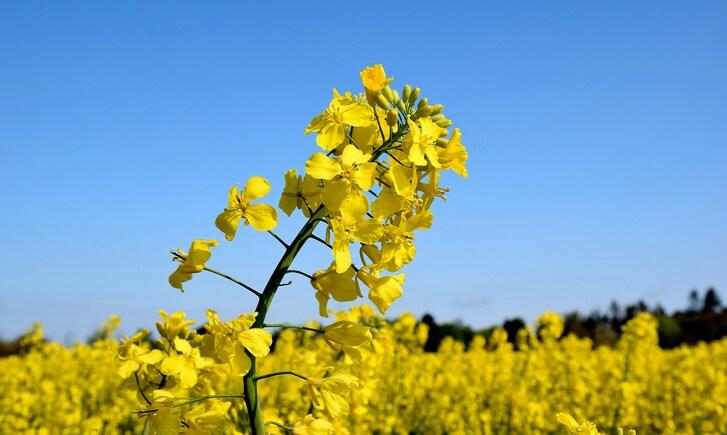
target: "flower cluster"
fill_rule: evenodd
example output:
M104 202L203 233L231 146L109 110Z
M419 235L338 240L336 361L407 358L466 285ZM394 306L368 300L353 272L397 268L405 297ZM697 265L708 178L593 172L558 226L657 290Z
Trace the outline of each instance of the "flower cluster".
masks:
M194 423L174 407L193 399L192 395L216 396L215 379L237 379L242 387L251 432L258 434L266 431L257 382L277 374L258 375L257 360L268 355L271 339L264 327L283 326L265 324L266 315L284 275L295 273L307 277L315 292L321 317L329 317L328 304L331 298L340 302L352 302L366 294L382 315L402 295L405 276L400 270L415 258L415 232L431 228L434 216L431 209L435 198L444 198L447 189L440 186L441 172L449 170L467 178L466 162L469 155L461 142L461 133L443 113L442 104L432 105L408 84L399 92L389 87L394 78L388 77L382 65L373 65L360 72L363 92L357 94L335 91L326 109L311 120L303 133L314 134L319 151L310 155L300 176L297 169L287 170L278 206L288 217L298 210L308 220L289 244L274 232L279 218L275 207L259 201L271 192L270 182L261 176L250 177L241 191L234 185L228 193L227 205L214 222L227 241L233 241L241 222L260 232L268 232L286 249L262 292L208 266L216 240L193 240L188 253L180 250L171 253L178 266L168 280L178 290L197 273L208 271L246 288L259 298L254 314L245 314L232 321L222 323L211 310L202 336L187 331L185 321L162 313L166 320L158 329L162 336L155 349L147 349L139 344L146 338L139 333L120 346L121 376L135 379L139 393L148 406L143 412L153 428L190 428ZM359 385L359 378L352 374L363 361L366 347L371 346L372 334L367 326L341 319L321 328L296 327L322 336L326 344L354 363L344 371L331 372L326 366L319 367L320 374L301 375L286 368L278 374L290 374L307 381L311 402L333 422L348 415L349 407L344 397ZM306 241L316 240L331 250L331 265L311 273L290 268ZM188 412L212 412L224 415L227 409L206 403L197 405ZM327 429L330 422L307 416L295 424ZM170 319L176 319L177 328L168 329ZM322 234L315 233L317 227L325 227Z

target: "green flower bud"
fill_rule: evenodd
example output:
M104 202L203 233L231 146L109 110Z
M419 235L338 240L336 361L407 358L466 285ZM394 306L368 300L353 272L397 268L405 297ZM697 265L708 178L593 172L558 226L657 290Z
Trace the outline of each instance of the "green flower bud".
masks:
M402 92L402 98L406 103L409 100L412 89L410 85L406 84L403 89Z

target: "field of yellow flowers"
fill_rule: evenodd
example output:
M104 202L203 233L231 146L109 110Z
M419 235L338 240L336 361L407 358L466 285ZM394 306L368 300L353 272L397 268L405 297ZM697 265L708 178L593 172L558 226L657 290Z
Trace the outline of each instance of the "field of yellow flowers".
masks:
M656 322L647 314L641 314L627 324L618 346L593 348L590 340L562 336L562 321L556 314L545 313L533 327L520 330L517 350L507 341L505 331L496 329L488 339L477 337L467 349L459 342L445 340L436 354L422 351L428 330L408 314L388 323L364 306L336 316L339 321L356 321L368 325L375 339L351 353L332 348L325 334L282 328L269 356L259 360L258 373L277 373L292 367L306 380L290 374L260 379L260 390L268 433L474 433L513 433L517 434L584 433L616 433L619 427L639 433L727 434L727 340L667 350L657 347ZM114 319L93 344L69 347L43 342L40 328L25 336L27 353L0 359L0 427L3 433L143 433L177 433L177 426L165 429L160 418L172 415L186 433L246 433L245 402L240 398L241 378L230 378L213 359L205 357L205 336L180 314L166 316L157 326L161 336L170 334L201 345L201 362L192 371L200 377L188 388L172 385L171 377L159 376L169 387L183 389L186 399L149 406L145 402L159 386L129 375L130 365L156 371L151 354L166 354L162 341L134 338L120 342L109 337L118 320Z

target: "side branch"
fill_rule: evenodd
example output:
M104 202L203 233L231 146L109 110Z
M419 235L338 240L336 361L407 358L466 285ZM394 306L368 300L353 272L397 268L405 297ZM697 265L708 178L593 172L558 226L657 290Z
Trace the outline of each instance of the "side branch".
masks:
M203 269L203 270L211 273L226 279L244 288L254 294L259 298L262 297L262 293L234 278L228 275L213 269L206 266ZM178 259L183 260L187 260L184 256L174 251L170 251L173 256Z
M326 332L322 329L314 328L302 326L285 324L269 324L265 323L263 327L277 327L291 329L295 329L304 330L317 333L324 333Z
M273 232L272 230L266 231L271 235L287 249L289 246L283 239Z
M255 377L255 381L257 381L268 378L277 376L286 375L291 375L307 381L307 377L291 371L280 371L282 372L278 372L270 373L265 375L257 376Z

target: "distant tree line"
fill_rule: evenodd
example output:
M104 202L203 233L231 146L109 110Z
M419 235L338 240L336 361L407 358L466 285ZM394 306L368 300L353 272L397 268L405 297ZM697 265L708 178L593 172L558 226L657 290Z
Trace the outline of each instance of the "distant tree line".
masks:
M564 335L571 334L590 338L595 346L612 345L618 340L623 325L640 312L649 312L657 318L659 323L659 344L664 348L673 348L682 344L694 344L700 341L708 342L727 336L727 308L723 304L719 295L714 288L710 288L702 295L695 289L689 293L687 308L668 314L659 303L650 308L642 299L631 305L621 306L614 300L605 312L596 310L587 315L576 312L567 313L564 317ZM514 344L519 330L526 326L525 321L519 317L504 320L503 324L477 330L459 321L444 323L437 323L432 315L426 313L419 321L429 326L429 336L425 346L426 351L436 351L444 337L451 337L468 345L475 335L489 336L496 326L501 326L508 334L508 340ZM28 350L21 337L11 340L0 340L0 357L10 355L23 353ZM89 344L94 341L103 333L97 331L88 340ZM205 331L200 327L200 334Z
M694 344L701 341L707 342L727 336L727 307L724 306L718 293L714 288L708 288L702 296L697 290L692 290L689 294L687 307L669 314L660 304L648 306L642 299L633 304L622 306L614 300L605 312L596 310L587 315L576 312L571 312L564 315L564 335L571 334L590 338L595 346L612 345L619 339L623 325L640 312L648 312L655 316L659 323L658 333L660 346L664 348L673 348L682 344ZM476 330L458 321L438 324L431 314L425 314L420 321L429 326L429 338L425 345L426 351L436 351L444 337L451 337L468 345L475 335L482 335L488 338L495 326ZM508 340L514 344L516 340L517 332L527 324L521 317L506 319L501 326L508 334Z

